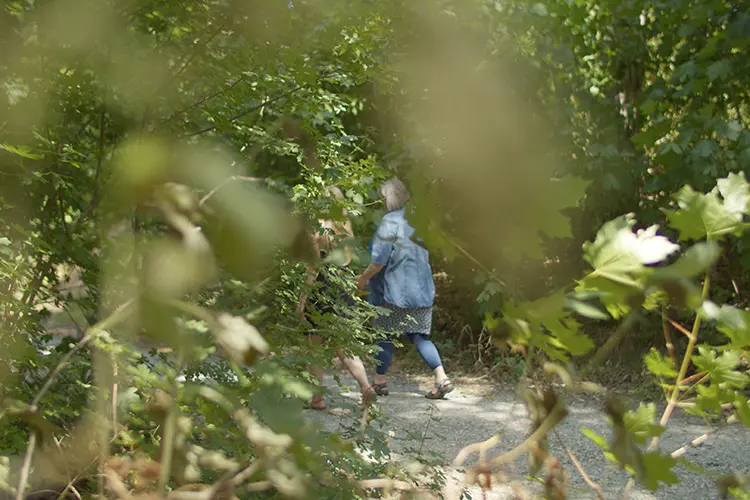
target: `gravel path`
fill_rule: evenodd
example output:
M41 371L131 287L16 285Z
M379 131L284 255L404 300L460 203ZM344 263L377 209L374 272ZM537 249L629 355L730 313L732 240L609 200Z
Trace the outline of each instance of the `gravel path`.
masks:
M428 401L421 395L431 386L428 379L394 377L389 380L390 395L379 399L378 405L384 416L371 424L390 434L394 460L406 456L406 447L417 448L420 444L409 436L424 436L422 452L439 454L448 479L445 492L447 498L459 498L463 473L447 467L463 447L476 441L486 439L500 431L500 444L488 453L489 457L505 452L523 441L528 432L529 422L525 408L512 387L504 388L474 379L456 380L456 389L443 401ZM569 416L556 428L560 438L576 456L592 479L601 485L607 499L620 498L628 477L626 473L606 463L599 448L580 432L581 427L586 427L609 438L609 428L599 402L592 399L568 402ZM732 425L686 453L685 458L713 473L725 473L732 469L744 472L750 471L750 433L742 425ZM655 492L636 487L631 493L630 500L677 499L718 499L719 495L711 478L699 475L678 466L678 474L682 480L679 485L661 488ZM330 376L325 379L330 393L327 412L307 410L307 416L322 421L327 431L340 431L350 424L357 412L342 416L340 409L358 401L353 380L341 374L341 389ZM662 437L661 449L671 452L681 447L710 430L701 420L682 414L676 414ZM569 498L583 499L596 497L577 472L557 438L551 437L550 451L561 459L570 479ZM539 492L539 485L522 479L528 474L527 455L523 455L508 472L509 477L530 492ZM510 485L499 485L485 495L487 499L515 499ZM484 497L475 486L468 491L474 499Z

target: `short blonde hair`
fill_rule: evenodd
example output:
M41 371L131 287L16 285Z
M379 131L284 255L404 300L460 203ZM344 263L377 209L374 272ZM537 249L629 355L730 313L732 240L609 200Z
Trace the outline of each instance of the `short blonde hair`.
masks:
M405 185L397 178L394 177L383 183L380 189L380 194L383 198L387 212L391 212L403 208L409 200L409 194Z

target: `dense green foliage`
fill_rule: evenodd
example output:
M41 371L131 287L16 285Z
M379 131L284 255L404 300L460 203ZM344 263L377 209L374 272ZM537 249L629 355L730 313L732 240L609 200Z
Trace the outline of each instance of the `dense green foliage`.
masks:
M583 431L638 482L651 490L678 480L672 470L681 459L655 447L676 407L713 419L750 421L743 362L750 339L748 314L736 293L747 281L750 193L744 173L750 163L747 46L750 35L748 5L726 2L489 1L455 2L294 2L24 0L5 2L0 15L0 312L2 316L0 447L9 460L0 463L0 486L13 490L74 486L84 491L181 493L178 488L200 482L206 499L225 493L348 498L365 494L363 479L381 477L406 479L408 488L438 487L430 474L410 477L390 462L386 439L368 419L385 418L374 409L355 418L348 436L327 435L302 417L303 404L314 392L306 367L311 360L326 366L339 346L369 357L377 333L366 326L376 310L366 304L319 319L330 338L324 346L310 345L295 309L312 255L307 236L318 218L352 217L356 247L354 267L330 277L352 290L354 272L366 264L366 244L380 216L377 186L395 172L410 185L412 221L450 281L437 298L444 327L470 326L472 352L491 352L484 364L500 364L494 346L511 345L524 359L524 381L561 378L565 390L526 391L534 428L523 446L547 481L549 498L563 498L557 469L545 451L545 435L565 417L565 391L606 391L586 378L640 322L652 320L666 335L645 355L644 364L664 390L668 408L658 420L653 404L630 411L614 396L607 397L613 440ZM49 329L64 314L76 321L78 332L50 348ZM745 478L741 470L718 481L719 487L738 495ZM598 321L613 333L604 341L586 331ZM498 470L509 454L498 456L475 480ZM327 195L330 185L342 189L343 201ZM69 290L72 276L79 276L85 287Z

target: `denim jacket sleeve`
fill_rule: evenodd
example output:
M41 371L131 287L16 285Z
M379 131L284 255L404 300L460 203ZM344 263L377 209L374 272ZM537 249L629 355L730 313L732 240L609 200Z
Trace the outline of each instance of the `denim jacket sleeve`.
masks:
M373 241L371 254L373 263L385 266L380 273L383 284L383 301L401 308L432 307L435 293L428 250L417 244L412 239L414 229L405 218L404 208L387 214L383 218Z

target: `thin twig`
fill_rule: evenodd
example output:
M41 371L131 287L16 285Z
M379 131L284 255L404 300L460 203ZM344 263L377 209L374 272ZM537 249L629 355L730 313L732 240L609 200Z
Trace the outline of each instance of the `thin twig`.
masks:
M275 96L230 117L227 123L233 122L265 107L275 102L290 96L296 92L304 88L310 86L306 82L305 84L301 84L288 91ZM191 137L204 134L212 131L216 129L219 125L211 125L197 131L185 135L184 137ZM326 75L321 76L325 77Z
M490 460L490 464L496 467L515 460L519 456L525 452L534 444L542 440L544 436L563 420L567 412L561 399L553 408L539 427L520 444L507 452ZM453 466L461 466L462 462L455 460Z
M264 178L255 177L243 176L232 176L227 178L214 188L202 198L200 200L198 204L199 207L203 206L213 195L223 187L233 181L254 182L265 182L268 180Z
M16 500L23 500L25 495L26 483L27 483L31 467L32 460L36 445L37 435L35 431L31 431L24 458L16 494Z
M570 449L566 445L557 431L553 430L554 433L564 450L573 463L579 473L586 484L596 493L598 500L604 500L605 498L603 488L597 483L590 478L580 462Z
M692 335L690 331L689 331L683 326L675 321L668 318L668 322L680 332L688 338L691 338Z
M696 314L692 329L690 333L689 341L676 381L675 385L666 408L659 423L662 427L666 425L670 418L679 399L680 391L680 386L686 374L692 358L692 354L698 340L698 334L701 323L701 316ZM707 272L704 282L702 293L702 300L706 299L710 285L710 277ZM649 451L653 450L659 443L659 437L655 436L652 440L648 448Z
M679 404L680 389L690 363L692 355L698 340L698 333L701 323L701 316L696 314L693 325L692 330L687 333L689 340L674 386L666 407L658 425L664 427L666 426L675 408ZM707 271L704 281L702 291L702 300L706 300L710 286L710 275ZM624 489L622 499L629 498L629 494L634 484L634 480L631 476ZM654 436L646 450L651 451L658 446L660 440L660 436ZM681 325L668 319L669 322L682 333L686 333L686 329Z
M599 365L622 340L624 336L631 328L635 322L638 316L637 310L633 309L627 315L615 332L597 351L581 372L579 376L580 379L584 379L589 372L594 368Z
M199 48L205 48L224 28L224 23L222 23L204 42L196 44L190 55L184 59L184 63L180 62L180 67L171 77L171 78L160 87L159 92L163 91L168 87L189 67L199 54Z
M712 431L704 434L694 439L687 444L683 446L671 453L671 457L675 459L679 458L691 449L701 445L709 439L716 431Z
M207 102L228 92L236 87L240 83L246 79L244 75L235 80L235 81L225 88L219 91L214 92L208 95L196 102L182 109L175 112L171 115L163 120L162 123L166 123L181 115L186 113Z
M677 365L677 360L674 346L669 329L669 327L667 323L666 304L662 304L662 326L665 339L665 343L668 354L673 363L676 368Z
M126 312L130 306L135 302L131 299L119 307L108 317L91 327L81 340L65 355L55 369L50 374L42 387L32 400L31 407L35 410L40 401L49 390L53 384L57 376L61 373L72 357L86 345L104 331L110 328L123 320L126 316Z

